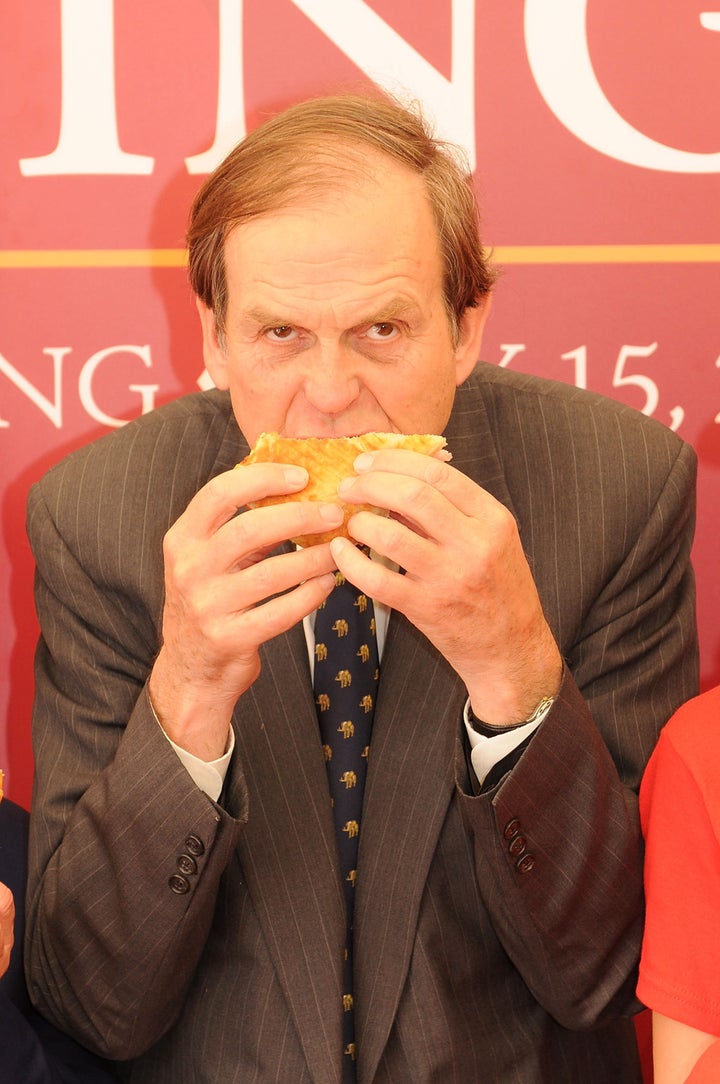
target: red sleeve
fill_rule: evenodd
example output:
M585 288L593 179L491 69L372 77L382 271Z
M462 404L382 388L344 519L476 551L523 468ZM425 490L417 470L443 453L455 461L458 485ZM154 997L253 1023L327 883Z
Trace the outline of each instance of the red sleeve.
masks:
M651 1009L708 1033L720 1035L720 940L717 936L717 924L720 913L720 847L712 822L714 791L706 795L669 736L664 731L648 766L641 788L640 806L643 829L646 840L645 879L647 910L637 997Z

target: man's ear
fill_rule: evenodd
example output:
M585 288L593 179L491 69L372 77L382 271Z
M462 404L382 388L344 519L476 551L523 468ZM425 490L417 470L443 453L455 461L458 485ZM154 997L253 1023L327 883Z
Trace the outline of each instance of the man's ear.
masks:
M223 390L227 389L229 385L228 370L228 361L226 352L218 337L217 325L214 310L205 305L201 299L196 296L196 305L202 329L203 355L205 366L215 386Z
M469 376L480 357L481 347L484 329L492 307L492 294L488 293L478 301L476 305L465 309L459 323L459 341L455 352L456 364L456 384L459 385Z

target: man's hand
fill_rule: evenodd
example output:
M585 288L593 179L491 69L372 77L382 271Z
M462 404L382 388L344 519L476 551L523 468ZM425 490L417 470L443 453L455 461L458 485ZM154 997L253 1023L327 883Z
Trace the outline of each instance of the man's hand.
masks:
M246 466L217 476L200 490L164 538L165 602L163 617L163 643L150 678L149 689L153 707L167 735L182 748L205 760L217 759L225 751L231 715L237 698L250 686L260 672L259 645L287 630L318 607L334 586L334 560L326 543L290 553L267 556L280 542L297 535L323 531L342 522L341 507L301 501L235 513L248 503L266 495L295 492L307 485L307 472L301 468L271 463Z
M340 485L340 496L348 502L367 502L392 511L388 519L362 511L350 519L349 528L352 537L389 558L407 572L403 576L372 562L347 541L339 538L330 544L337 565L346 577L369 595L404 614L436 646L466 684L475 715L490 725L505 726L522 722L544 697L558 693L563 662L544 614L513 516L492 496L446 462L406 451L389 450L361 455L356 462L357 477Z
M14 939L14 922L15 912L13 896L9 888L4 884L0 882L0 978L4 975L9 967L10 957Z

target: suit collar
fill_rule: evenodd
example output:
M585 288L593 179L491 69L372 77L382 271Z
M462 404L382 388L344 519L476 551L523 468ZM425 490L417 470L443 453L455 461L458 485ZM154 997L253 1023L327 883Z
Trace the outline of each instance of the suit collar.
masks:
M205 394L214 398L220 410L226 417L227 423L218 447L215 474L234 468L249 452L249 446L238 426L232 410L229 393L215 389Z
M448 448L452 453L452 465L478 484L514 513L513 504L507 484L503 462L496 440L491 417L484 392L488 385L482 378L483 369L492 367L479 363L478 369L457 390L453 412L445 434ZM507 434L507 440L511 439L513 434Z

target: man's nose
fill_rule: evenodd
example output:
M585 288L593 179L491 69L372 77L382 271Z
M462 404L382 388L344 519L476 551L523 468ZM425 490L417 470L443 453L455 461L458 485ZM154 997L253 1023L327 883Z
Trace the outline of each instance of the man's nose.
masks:
M309 403L318 411L325 414L338 414L345 410L352 404L359 394L360 384L353 352L346 344L319 340L307 355L308 366L305 381L305 395Z

